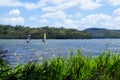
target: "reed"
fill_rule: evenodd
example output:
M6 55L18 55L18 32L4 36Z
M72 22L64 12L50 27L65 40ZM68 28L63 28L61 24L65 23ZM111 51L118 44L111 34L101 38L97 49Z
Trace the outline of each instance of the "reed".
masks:
M70 54L67 58L64 58L61 56L56 57L52 58L49 60L44 60L40 63L36 62L30 62L24 65L22 64L17 65L17 66L12 69L6 64L7 65L4 65L0 66L0 80L120 80L120 54L111 53L110 51L105 51L101 53L97 56L96 57L83 55L79 49L74 56L72 50Z

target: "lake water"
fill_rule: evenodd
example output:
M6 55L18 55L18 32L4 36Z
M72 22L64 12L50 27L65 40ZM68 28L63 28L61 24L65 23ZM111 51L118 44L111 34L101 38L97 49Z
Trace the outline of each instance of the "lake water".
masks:
M42 43L42 40L40 39L36 40L32 40L30 43L26 43L26 40L15 39L11 40L13 39L1 39L0 42L0 48L1 48L6 51L6 54L10 55L6 58L11 62L20 63L25 63L29 61L30 60L40 60L44 57L45 58L49 58L57 56L58 54L63 56L65 57L70 54L70 50L74 50L74 54L75 53L77 49L81 49L81 52L82 50L83 54L85 54L89 53L93 55L98 55L99 53L104 51L108 49L112 52L114 52L119 53L120 51L120 39L71 39L73 40L67 39L61 40L51 39L47 40L47 43Z

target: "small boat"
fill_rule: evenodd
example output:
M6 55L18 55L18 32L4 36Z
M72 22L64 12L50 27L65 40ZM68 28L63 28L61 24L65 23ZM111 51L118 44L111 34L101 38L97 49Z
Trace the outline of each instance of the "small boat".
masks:
M42 42L46 43L46 33L44 33L43 37Z
M31 35L28 35L26 43L30 43L31 39Z

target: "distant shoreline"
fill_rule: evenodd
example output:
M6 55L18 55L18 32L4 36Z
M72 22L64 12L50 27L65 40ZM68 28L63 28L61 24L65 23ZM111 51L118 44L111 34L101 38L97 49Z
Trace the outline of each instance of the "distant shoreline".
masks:
M120 39L120 38L92 38L90 39L46 39L49 40L86 40L99 39ZM0 39L1 40L27 40L25 39ZM31 39L34 40L43 40L41 39Z

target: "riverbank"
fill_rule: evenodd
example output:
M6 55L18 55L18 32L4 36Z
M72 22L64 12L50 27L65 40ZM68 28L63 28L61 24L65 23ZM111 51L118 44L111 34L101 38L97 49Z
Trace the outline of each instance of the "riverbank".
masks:
M52 58L49 60L44 60L40 63L36 62L37 61L26 63L28 64L22 65L23 64L18 65L12 69L8 65L3 62L1 63L0 68L1 69L0 74L0 79L3 80L120 80L120 54L111 53L110 51L106 51L102 53L98 56L94 57L89 55L82 55L81 51L79 50L75 53L77 54L73 56L73 52L71 52L69 56L66 58L64 58L60 56Z

